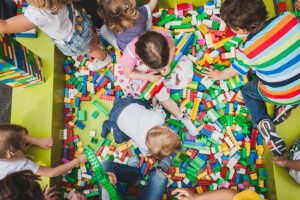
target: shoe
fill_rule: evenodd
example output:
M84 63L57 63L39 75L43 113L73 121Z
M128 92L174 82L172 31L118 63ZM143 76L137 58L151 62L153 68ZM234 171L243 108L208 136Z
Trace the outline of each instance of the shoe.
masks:
M188 131L190 135L195 136L199 135L198 134L198 131L196 127L192 122L190 118L191 117L186 116L188 115L181 114L178 118L178 120L184 124Z
M290 116L292 109L296 108L299 105L289 105L285 106L275 105L274 110L274 114L272 118L273 123L276 125L284 121L285 120Z
M140 159L138 154L135 154L135 155L130 158L129 157L128 164L128 165L134 167L139 168Z
M113 62L113 58L108 54L106 52L106 58L102 61L98 61L100 60L95 59L87 65L87 66L89 70L94 72L98 71L103 68L109 64Z
M259 122L258 127L259 132L261 133L264 138L264 139L269 150L273 153L279 156L283 155L286 152L287 148L285 143L281 137L276 133L275 126L270 119L264 119Z
M161 170L162 171L166 173L170 167L171 165L171 163L170 156L166 156L168 157L163 158L157 166L156 168Z

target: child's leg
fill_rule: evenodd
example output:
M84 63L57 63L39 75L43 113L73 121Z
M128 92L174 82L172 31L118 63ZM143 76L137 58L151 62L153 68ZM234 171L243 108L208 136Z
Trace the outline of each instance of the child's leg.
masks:
M174 116L177 118L178 118L181 113L181 111L180 111L178 106L174 100L170 98L168 99L160 102L164 108Z
M101 136L102 138L106 138L108 132L111 132L113 135L114 139L117 144L119 144L126 141L130 140L130 136L129 138L125 133L120 130L116 123L112 121L107 120L103 123L102 127L102 131Z
M116 39L116 36L115 38L114 33L109 30L105 24L101 27L100 32L100 33L105 40L111 44L114 48L119 49Z
M270 119L270 116L268 115L264 99L261 96L258 91L258 79L256 79L251 81L242 87L242 95L244 99L246 105L249 111L251 116L252 122L256 125L263 119Z
M31 145L39 146L41 148L48 149L52 147L53 145L53 139L52 137L38 138L27 135L26 134L25 139L26 144Z
M242 93L244 100L249 111L251 116L252 121L257 127L259 131L262 135L270 151L271 151L277 155L282 155L285 153L286 149L286 145L284 141L282 139L276 132L275 126L271 120L269 115L268 115L264 100L260 95L258 91L258 79L255 79L250 82L244 86L243 85Z

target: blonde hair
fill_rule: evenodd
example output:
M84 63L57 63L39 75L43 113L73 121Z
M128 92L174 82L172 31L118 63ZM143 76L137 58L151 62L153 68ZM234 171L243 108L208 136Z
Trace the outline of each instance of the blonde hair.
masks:
M174 153L180 150L182 145L182 142L179 137L174 131L169 128L165 126L155 126L148 131L146 138L146 144L152 156L156 157L161 159Z
M134 26L135 25L135 21L140 18L140 14L136 8L136 1L134 0L97 0L98 2L98 13L101 18L105 20L105 22L108 28L109 29L117 33L122 33L127 29L125 28L130 28Z
M24 127L19 125L11 124L1 124L0 127L0 159L8 159L7 154L8 153L10 153L11 157L10 159L19 159L25 157L26 148L25 145L25 140L24 136L28 134L28 130Z
M27 0L28 4L41 9L51 10L51 14L55 14L59 13L62 8L68 4L70 4L74 1L79 1L77 0Z

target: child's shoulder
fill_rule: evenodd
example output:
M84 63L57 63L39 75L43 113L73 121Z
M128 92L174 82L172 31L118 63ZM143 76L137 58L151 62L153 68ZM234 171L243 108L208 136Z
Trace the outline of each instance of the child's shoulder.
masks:
M149 5L144 5L140 7L137 7L137 9L140 13L141 15L147 17L145 18L150 18L151 13L151 9L150 9Z

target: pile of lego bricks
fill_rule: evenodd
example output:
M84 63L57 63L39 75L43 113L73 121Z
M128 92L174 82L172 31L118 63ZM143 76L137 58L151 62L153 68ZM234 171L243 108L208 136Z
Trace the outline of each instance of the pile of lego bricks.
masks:
M201 73L208 67L223 70L229 67L235 56L235 50L243 41L243 37L235 34L226 26L219 16L220 1L208 1L205 6L194 10L191 4L179 4L176 9L168 9L160 10L153 14L153 28L170 30L173 35L176 46L176 57L172 64L172 68L176 67L179 57L185 55L194 63L194 75L192 83L187 87L181 90L171 90L171 97L178 105L182 111L190 114L192 120L198 129L199 133L197 137L190 136L186 131L184 125L168 114L165 123L178 134L184 143L180 152L172 155L171 166L168 172L169 181L167 190L164 199L172 199L171 192L176 187L186 187L198 193L223 188L233 188L240 191L251 188L262 195L268 191L265 186L266 174L262 163L263 147L262 138L256 129L253 129L249 113L243 101L240 88L249 81L247 76L237 76L228 80L220 81L211 81ZM109 109L102 104L103 100L112 102L116 99L122 97L123 93L114 81L113 70L120 57L120 51L112 49L110 45L107 50L114 58L114 62L100 72L88 72L86 64L93 59L88 56L83 56L67 58L65 63L66 79L64 121L65 119L64 142L65 146L63 162L67 162L84 151L84 145L79 136L73 133L78 129L85 129L85 120L99 120L99 115L106 117L109 113ZM95 131L85 130L90 133L91 140L90 144L95 143L94 152L99 161L105 159L126 164L129 158L136 154L140 155L140 168L143 179L138 186L127 186L122 183L122 188L127 192L129 199L133 199L146 184L149 177L149 171L159 163L156 159L142 156L133 141L128 142L117 145L109 138L98 139L95 135ZM75 168L64 176L62 183L64 197L69 198L75 190L83 191L87 196L92 198L98 194L97 190L91 180L95 172L90 164L86 163ZM94 107L95 111L87 115L86 111L80 109L81 101L90 101L90 106ZM254 78L256 73L252 71L249 77ZM90 100L96 95L99 100Z
M24 88L39 84L44 82L44 78L41 59L35 54L8 35L0 35L0 82L12 87L17 88Z

